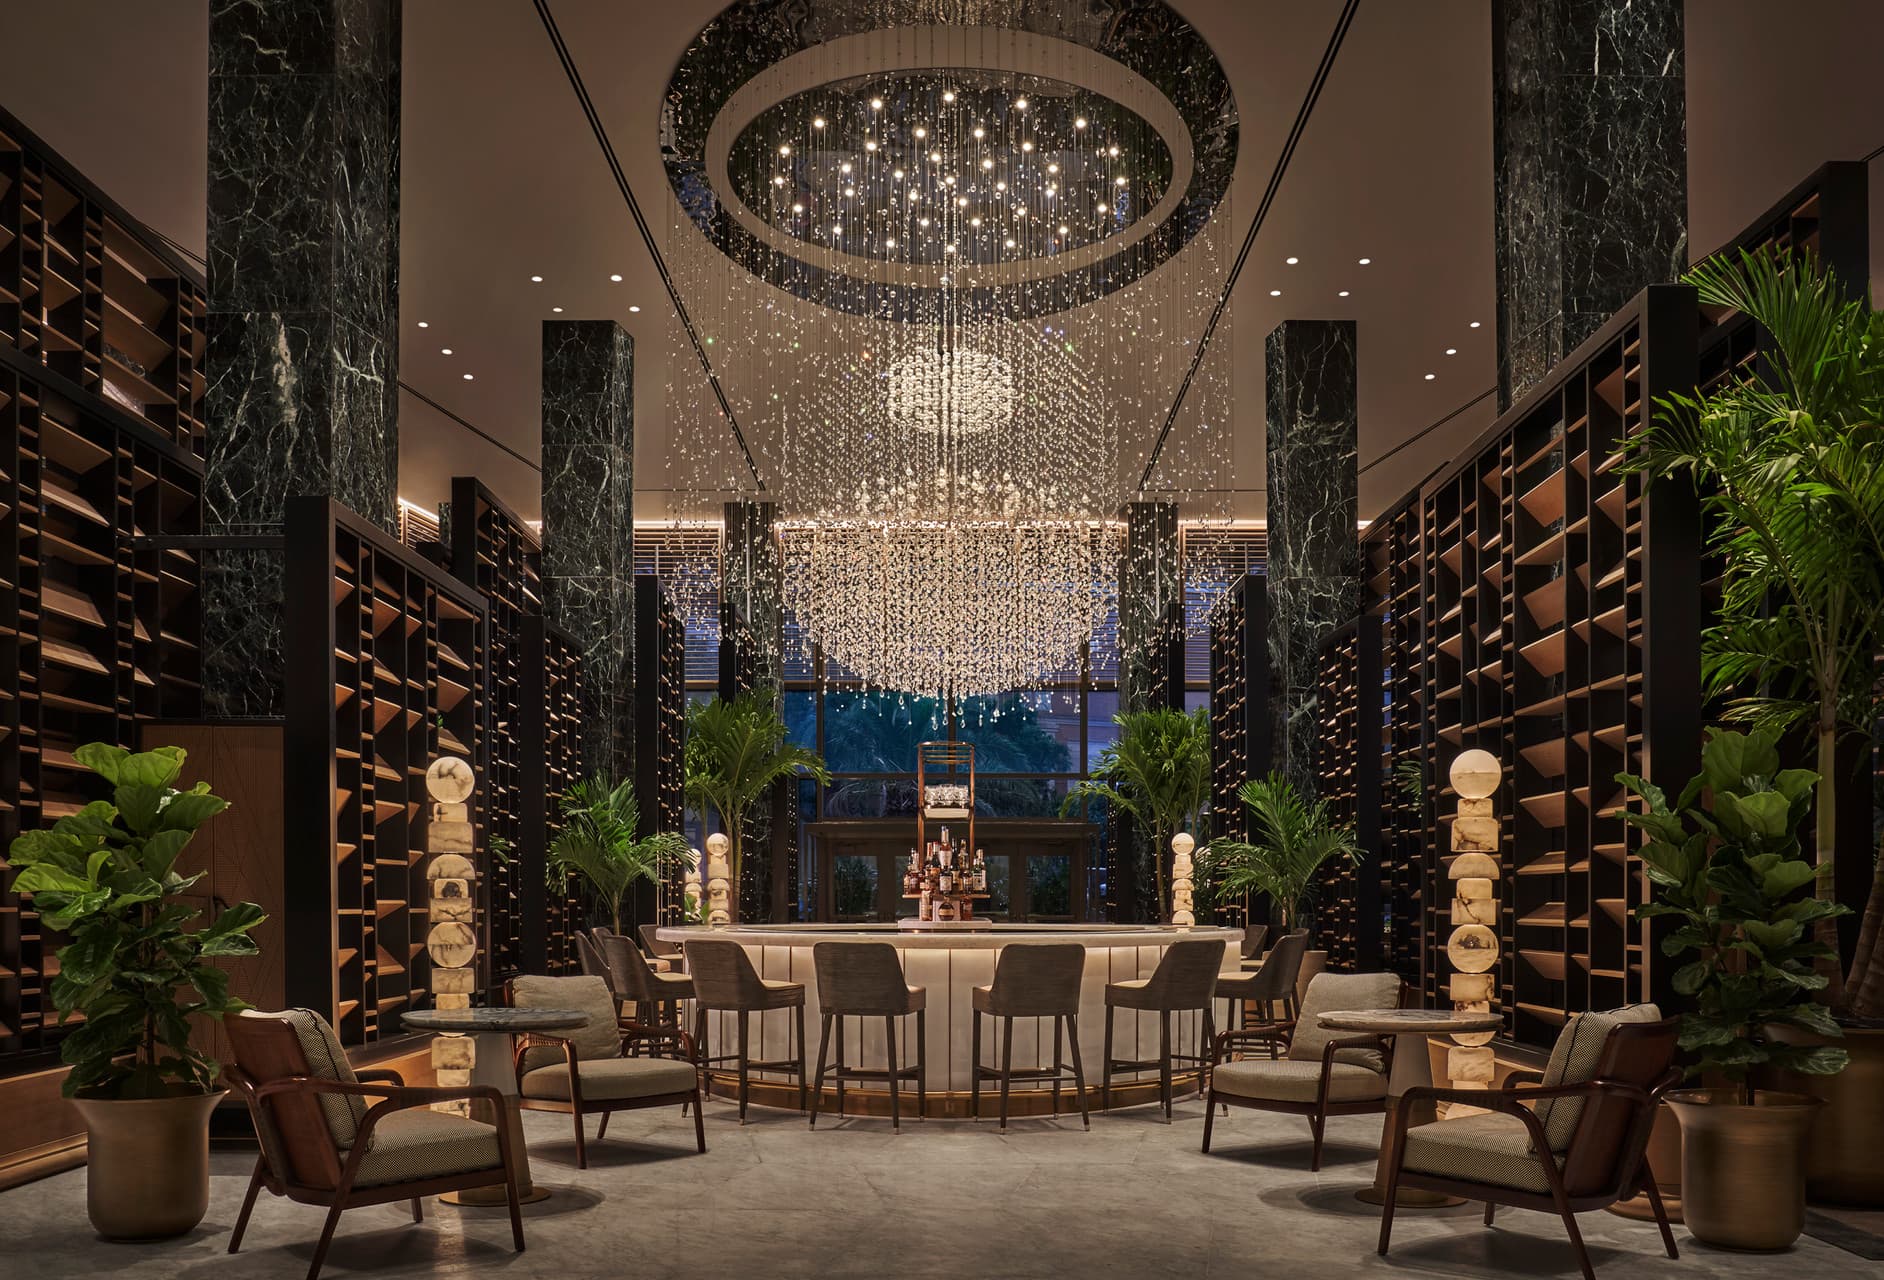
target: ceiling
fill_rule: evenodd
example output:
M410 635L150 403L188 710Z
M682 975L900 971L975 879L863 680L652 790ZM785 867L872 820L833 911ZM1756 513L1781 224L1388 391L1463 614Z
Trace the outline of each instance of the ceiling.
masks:
M401 239L401 379L442 408L401 396L401 494L425 506L444 498L451 474L475 473L527 517L539 510L538 476L527 463L452 419L451 414L530 461L538 457L539 322L549 318L614 318L636 336L638 510L674 512L665 484L668 300L532 6L519 0L405 0ZM1379 512L1492 420L1494 371L1489 11L1487 0L1363 4L1238 284L1233 310L1235 515L1263 514L1262 337L1283 319L1343 317L1359 324L1362 514ZM1861 157L1884 144L1873 57L1884 44L1884 7L1871 0L1707 0L1687 13L1691 243L1711 249L1772 203L1820 161ZM59 5L0 5L0 47L36 51L9 61L3 104L126 207L196 254L204 247L207 5L196 0L69 0ZM1341 7L1340 0L1170 0L1208 39L1230 76L1243 124L1229 211L1233 245L1247 226ZM720 7L716 0L552 0L552 8L639 200L658 210L667 189L654 134L661 92L686 42ZM1872 162L1873 242L1884 243L1884 164Z

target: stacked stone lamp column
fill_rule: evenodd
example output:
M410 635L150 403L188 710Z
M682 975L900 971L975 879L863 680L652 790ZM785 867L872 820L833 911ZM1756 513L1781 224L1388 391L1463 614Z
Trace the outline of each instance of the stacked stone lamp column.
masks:
M427 872L430 893L427 943L435 1008L442 1010L468 1009L477 984L474 914L476 869L471 857L474 850L474 832L467 803L475 787L475 774L467 761L453 756L440 756L427 768L426 787L431 800L424 844L431 857ZM475 1042L467 1035L440 1033L432 1040L431 1059L438 1087L457 1088L469 1086L475 1061ZM437 1104L437 1109L464 1113L469 1105L463 1101Z
M1492 800L1501 781L1501 768L1496 756L1479 748L1462 752L1452 763L1448 774L1459 801L1450 841L1454 857L1447 871L1453 887L1448 957L1455 970L1450 979L1449 993L1458 1011L1490 1012L1496 983L1499 943L1496 930L1499 827ZM1487 1089L1494 1076L1493 1032L1454 1033L1446 1070L1453 1089Z
M1194 868L1192 854L1195 848L1195 839L1188 833L1180 832L1172 838L1171 846L1173 854L1172 881L1172 908L1171 923L1178 927L1190 927L1195 924L1193 878Z
M728 926L733 923L731 908L731 874L728 858L730 840L722 833L714 833L707 838L707 878L708 924L715 927Z

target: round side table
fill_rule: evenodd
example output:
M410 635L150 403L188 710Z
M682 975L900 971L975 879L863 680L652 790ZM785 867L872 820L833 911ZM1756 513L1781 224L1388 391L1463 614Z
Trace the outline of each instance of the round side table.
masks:
M1384 1204L1389 1140L1406 1090L1433 1084L1427 1040L1429 1036L1500 1030L1504 1024L1500 1015L1447 1010L1371 1009L1331 1011L1317 1017L1322 1028L1395 1037L1396 1041L1386 1099L1387 1108L1374 1184L1355 1193L1358 1199L1371 1204ZM1395 1196L1396 1207L1441 1207L1464 1203L1463 1199L1426 1191L1403 1188ZM1420 1102L1409 1118L1410 1127L1430 1123L1438 1118L1432 1102Z
M420 1010L402 1014L402 1023L409 1030L470 1035L476 1047L471 1083L496 1088L505 1097L504 1116L477 1117L488 1123L507 1125L519 1165L518 1176L520 1201L528 1203L548 1199L551 1191L533 1184L516 1098L519 1090L512 1059L512 1037L519 1033L564 1031L587 1026L589 1017L579 1010L493 1007L454 1010ZM442 1202L471 1206L506 1205L507 1193L501 1185L444 1193Z

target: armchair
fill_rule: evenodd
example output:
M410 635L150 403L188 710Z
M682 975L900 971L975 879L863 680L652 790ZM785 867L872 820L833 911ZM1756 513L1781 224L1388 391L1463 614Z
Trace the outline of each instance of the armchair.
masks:
M1392 1059L1392 1044L1375 1035L1345 1036L1322 1028L1317 1021L1319 1013L1347 1009L1399 1007L1403 988L1397 974L1321 974L1311 980L1301 1005L1299 1020L1222 1033L1215 1039L1202 1151L1209 1153L1216 1107L1221 1104L1306 1116L1311 1129L1311 1172L1319 1169L1326 1119L1330 1116L1384 1112ZM1282 1050L1280 1058L1227 1060L1236 1047L1260 1044Z
M299 1203L326 1206L328 1211L307 1277L317 1280L342 1210L409 1199L415 1223L422 1220L421 1197L502 1183L507 1192L514 1247L523 1252L517 1154L508 1128L430 1109L435 1102L479 1101L503 1115L502 1094L486 1085L463 1088L408 1088L396 1071L353 1071L330 1025L311 1011L299 1009L273 1013L231 1013L222 1019L236 1060L223 1074L246 1102L262 1148L228 1246L229 1254L238 1252L260 1189Z
M587 1168L584 1116L601 1114L596 1140L604 1138L610 1115L615 1111L676 1104L693 1107L698 1151L706 1152L698 1072L692 1062L665 1058L628 1056L639 1032L623 1033L617 1024L615 1000L602 977L587 975L563 977L521 976L505 984L505 1002L513 1007L581 1009L590 1013L589 1025L566 1036L532 1032L516 1036L515 1067L519 1085L518 1107L569 1114L573 1121L578 1168ZM684 1033L679 1033L682 1050L691 1059L692 1047Z
M1387 1174L1378 1253L1388 1253L1397 1188L1404 1186L1485 1201L1485 1225L1492 1226L1498 1204L1556 1213L1562 1218L1586 1280L1595 1276L1574 1216L1644 1193L1654 1211L1668 1257L1678 1257L1675 1240L1645 1154L1660 1095L1681 1077L1674 1063L1677 1021L1662 1019L1653 1005L1605 1013L1584 1013L1572 1018L1561 1033L1540 1086L1514 1079L1498 1090L1410 1089L1387 1136ZM1408 1128L1415 1100L1453 1102L1490 1111Z

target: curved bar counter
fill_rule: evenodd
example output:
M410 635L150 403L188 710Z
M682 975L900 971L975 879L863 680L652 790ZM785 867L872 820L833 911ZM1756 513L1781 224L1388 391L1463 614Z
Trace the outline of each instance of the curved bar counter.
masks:
M917 931L890 925L803 925L660 928L659 939L684 945L690 938L715 937L742 943L762 977L804 983L807 988L807 1072L815 1073L820 1009L812 949L818 942L886 941L900 950L907 983L927 989L928 1115L967 1116L971 1083L971 988L990 984L1001 947L1032 942L1075 942L1087 950L1080 1002L1078 1043L1092 1105L1096 1109L1103 1065L1106 983L1150 976L1170 943L1181 938L1211 938L1224 943L1223 973L1239 972L1240 928L1103 925L997 925L981 930ZM1158 1016L1121 1009L1114 1014L1114 1056L1120 1060L1155 1057L1158 1043ZM785 1010L753 1015L752 1054L757 1060L792 1057L791 1015ZM1014 1023L1014 1068L1051 1066L1053 1053L1051 1021L1018 1019ZM879 1068L887 1064L884 1023L873 1018L848 1023L848 1065ZM1158 1093L1155 1073L1149 1077L1123 1076L1114 1080L1114 1106L1153 1101ZM1179 1054L1205 1053L1200 1016L1181 1015L1173 1020L1173 1050ZM795 1107L796 1086L753 1074L752 1101ZM888 1114L886 1090L847 1086L847 1111ZM1051 1108L1051 1094L1016 1085L1010 1110L1015 1114L1046 1114ZM708 1023L709 1053L726 1052L737 1029L730 1014L716 1014ZM916 1018L899 1019L898 1059L905 1066L915 1062ZM714 1092L729 1095L737 1091L731 1071L715 1071L709 1079ZM993 1064L995 1022L983 1025L983 1061ZM1174 1075L1178 1091L1195 1086L1195 1069ZM1070 1084L1062 1092L1061 1111L1078 1111ZM993 1089L983 1082L983 1109L992 1114ZM906 1083L902 1106L914 1107L914 1086ZM827 1077L826 1107L835 1096Z

